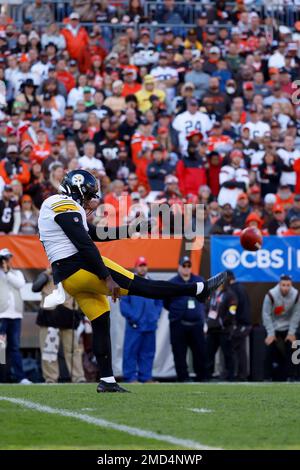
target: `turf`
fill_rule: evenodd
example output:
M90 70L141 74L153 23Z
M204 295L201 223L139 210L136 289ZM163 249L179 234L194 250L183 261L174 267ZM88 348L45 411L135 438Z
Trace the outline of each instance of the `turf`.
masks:
M0 396L26 399L33 402L52 407L82 413L112 422L179 438L192 440L204 445L227 449L300 449L300 409L299 404L300 384L149 384L145 385L133 384L127 387L133 393L123 394L95 394L95 384L70 385L72 384L47 386L43 385L22 386L18 385L0 385ZM143 437L131 436L124 432L103 428L68 417L51 415L28 409L16 404L0 401L0 449L179 449L184 447ZM196 413L190 409L203 409L212 411L205 413Z

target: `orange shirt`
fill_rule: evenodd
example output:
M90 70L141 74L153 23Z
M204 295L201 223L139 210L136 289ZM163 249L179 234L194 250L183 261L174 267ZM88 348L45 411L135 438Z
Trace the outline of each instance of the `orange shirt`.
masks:
M48 143L47 143L43 145L34 145L31 155L31 159L33 160L37 160L39 162L37 163L42 163L51 153L51 145Z
M138 92L142 88L141 84L135 82L132 84L124 83L122 92L122 96L125 97L131 94L134 94Z
M74 78L72 74L67 71L58 71L57 74L57 80L63 83L68 93L76 86L76 83Z

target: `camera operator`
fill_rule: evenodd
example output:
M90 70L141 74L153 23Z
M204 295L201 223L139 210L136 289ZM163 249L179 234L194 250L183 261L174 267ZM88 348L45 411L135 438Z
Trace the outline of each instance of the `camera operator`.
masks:
M21 322L23 315L23 301L21 297L20 290L25 284L25 280L21 271L12 269L11 264L12 253L6 248L0 250L0 336L6 338L6 347L10 365L13 370L16 381L21 384L30 384L31 382L25 378L22 363L22 357L20 351Z

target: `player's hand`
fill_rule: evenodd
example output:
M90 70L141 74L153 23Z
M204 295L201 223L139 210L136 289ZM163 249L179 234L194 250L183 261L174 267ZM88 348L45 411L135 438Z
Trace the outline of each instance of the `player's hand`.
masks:
M108 276L105 280L107 287L109 291L109 295L111 295L113 302L117 302L115 301L120 298L121 294L120 286L115 282L111 276Z
M288 334L285 339L286 342L289 341L292 343L295 341L296 341L296 336L294 335Z
M269 336L268 335L265 339L265 343L267 346L271 345L275 340L276 342L276 337L273 335Z

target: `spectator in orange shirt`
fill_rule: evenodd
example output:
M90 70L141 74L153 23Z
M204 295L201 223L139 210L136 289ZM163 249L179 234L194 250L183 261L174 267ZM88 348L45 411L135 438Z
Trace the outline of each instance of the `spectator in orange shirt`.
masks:
M122 96L124 97L137 93L141 88L141 84L137 83L136 80L137 75L136 74L135 70L131 68L126 68L123 73L124 81L122 92Z
M32 160L36 160L37 162L41 163L49 157L51 153L51 146L48 141L46 131L43 129L39 129L37 132L37 144L34 145L33 148L31 155Z
M85 28L80 25L80 18L78 13L74 12L69 16L70 21L62 31L61 33L64 37L66 42L67 49L71 59L74 59L78 61L79 68L82 73L86 72L88 68L89 62L88 50L89 38L88 34Z
M213 124L212 130L210 131L210 135L207 141L208 145L208 151L210 152L215 151L220 152L224 152L229 151L232 147L233 143L231 139L228 135L224 135L223 132L223 128L221 123L217 121Z
M280 184L276 194L276 204L278 204L282 206L285 210L289 210L292 206L294 201L294 195L291 190L289 186L285 184Z
M9 145L6 152L6 158L0 162L0 175L3 179L6 184L10 184L13 180L17 180L24 185L28 184L30 179L30 172L28 167L26 163L22 161L19 157L19 150L17 145Z
M60 58L57 63L56 68L56 76L58 81L63 83L68 93L76 86L76 83L74 78L70 72L68 71L66 61L64 58Z
M123 181L116 179L112 184L112 190L105 196L104 201L105 206L104 209L107 213L107 218L108 226L112 227L117 226L123 225L126 221L131 204L131 197L126 190L124 191L125 186Z

